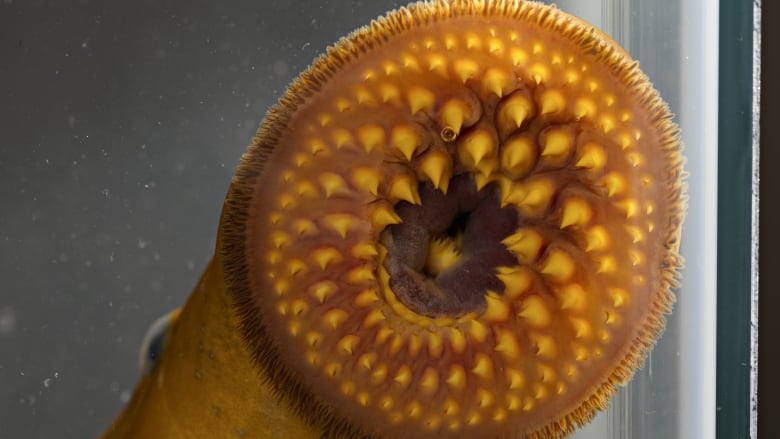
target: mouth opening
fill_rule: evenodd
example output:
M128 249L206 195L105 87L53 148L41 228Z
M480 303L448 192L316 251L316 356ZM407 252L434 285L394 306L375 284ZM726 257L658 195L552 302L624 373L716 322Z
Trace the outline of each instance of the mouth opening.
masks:
M517 229L520 221L516 208L501 206L498 187L492 184L478 190L469 175L461 175L453 178L446 193L434 188L430 183L421 183L418 189L422 203L417 205L402 201L394 207L402 222L385 228L381 240L388 252L383 264L389 275L389 288L403 304L418 314L433 318L442 317L456 318L469 313L484 311L486 304L484 297L487 291L503 294L503 284L496 276L496 268L505 265L514 265L518 262L501 241Z

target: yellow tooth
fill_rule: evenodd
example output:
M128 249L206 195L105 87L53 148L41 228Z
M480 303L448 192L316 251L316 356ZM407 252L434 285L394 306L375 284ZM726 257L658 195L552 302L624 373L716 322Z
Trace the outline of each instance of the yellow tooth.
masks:
M280 296L282 296L286 294L289 290L289 281L288 281L284 279L278 279L274 284L273 288L276 293Z
M427 367L423 373L420 379L420 385L424 393L431 394L435 392L438 387L439 377L437 371L430 367Z
M498 119L503 132L509 132L521 127L524 121L533 113L534 109L532 101L526 96L520 93L515 93L506 99L499 108Z
M435 95L430 90L417 86L412 86L408 92L407 95L411 113L413 115L422 110L430 110L435 101Z
M463 138L460 143L459 154L461 162L474 170L484 158L493 155L497 147L495 139L491 132L485 129L476 129Z
M417 181L413 176L406 174L398 174L392 178L390 185L389 194L392 199L398 199L406 201L413 204L420 205L421 201L417 188Z
M586 361L589 357L589 353L587 349L585 347L578 344L573 344L572 347L575 354L575 360L578 361Z
M336 99L335 103L336 107L339 112L345 112L351 109L351 106L349 100L345 98L338 98L340 99Z
M615 128L616 122L613 116L609 115L604 115L599 119L600 125L601 123L602 130L606 135Z
M543 243L543 238L537 231L527 228L523 228L501 241L507 248L512 253L518 256L520 261L524 263L529 263L534 261L538 255Z
M561 304L561 309L565 309L582 310L585 305L587 300L586 293L583 287L578 284L570 284L558 290L557 291Z
M531 182L526 186L526 194L520 204L520 206L528 207L535 210L545 207L550 200L553 194L555 189L551 182L546 179L539 179Z
M480 343L484 341L487 335L487 329L482 323L477 320L471 320L469 327L469 334L476 342Z
M329 173L324 173L319 176L319 181L327 198L329 198L333 195L338 193L342 193L347 191L347 184L341 176L337 174L328 172Z
M382 344L386 342L394 333L393 329L389 327L381 327L377 332L375 339L375 343L378 344Z
M367 392L360 392L356 394L356 398L359 404L364 407L367 407L370 402L370 398Z
M485 73L483 77L483 85L484 89L494 94L500 98L503 96L503 90L507 88L509 84L509 76L503 69L495 68L490 68Z
M562 111L566 108L566 100L564 95L560 91L552 89L547 89L540 95L540 113L543 115L553 114Z
M299 235L304 235L316 232L317 228L313 221L306 219L299 219L294 221L293 225L294 229L298 232Z
M515 390L520 388L524 385L525 381L525 377L521 371L510 368L506 368L506 373L507 381L509 385L508 388L511 390ZM510 411L513 408L509 407Z
M375 368L371 373L371 379L374 384L379 384L385 381L387 374L388 369L383 363ZM388 396L389 402L392 406L392 400Z
M465 370L459 365L456 364L451 366L450 371L447 377L446 382L449 386L457 390L463 389L466 383L466 379Z
M378 232L384 230L386 226L393 224L398 224L402 222L400 217L387 202L376 203L376 204L371 214L371 223L374 230Z
M291 309L292 313L296 315L300 315L307 311L309 307L306 301L299 299L292 301Z
M467 80L475 76L479 70L479 64L473 60L469 59L459 59L461 60L456 60L453 67L456 73L463 83L466 83Z
M482 408L487 407L493 404L495 398L494 398L493 394L483 389L478 389L476 394L477 398L477 407Z
M309 143L310 150L313 156L320 152L325 151L327 148L326 144L320 139L312 139Z
M370 103L374 103L374 98L369 91L369 90L364 87L358 87L355 91L355 98L358 104Z
M457 415L459 407L458 406L457 402L450 398L444 402L443 407L443 413L447 416L453 416Z
M564 203L560 227L562 229L571 226L583 227L591 220L593 212L591 208L586 201L579 198L569 198Z
M539 63L537 63L530 66L528 70L532 80L538 85L549 80L550 75L550 71L546 65Z
M283 247L290 241L290 236L282 232L275 232L271 234L271 240L275 248L279 249Z
M388 396L384 396L379 402L379 406L382 410L387 411L393 408L393 399Z
M474 366L471 371L476 375L482 378L487 380L491 380L493 376L493 363L489 356L480 352L476 354Z
M518 316L522 317L531 325L537 327L545 327L549 325L551 320L551 316L544 301L538 296L533 295L522 301L522 309L518 314Z
M638 203L633 199L629 198L622 201L615 203L616 207L617 207L625 213L627 219L635 216L638 211Z
M555 342L553 338L549 336L540 334L532 334L530 337L532 341L536 344L537 348L536 355L547 358L551 358L554 357L557 351Z
M334 378L341 372L341 365L337 363L329 363L329 364L325 366L325 371L327 376Z
M348 314L344 310L340 309L333 309L323 314L323 321L329 326L333 329L337 329L342 323L348 319Z
M363 259L371 259L379 254L374 243L370 242L362 242L357 244L352 247L352 255L358 258Z
M293 277L302 272L307 270L308 266L304 262L299 259L293 259L288 262L288 270L289 274Z
M337 149L341 149L346 145L352 143L352 133L342 128L337 128L339 129L334 130L332 135L333 139L333 142Z
M644 239L644 235L641 229L637 227L633 226L626 226L626 229L629 234L632 238L632 243L636 243L640 242Z
M579 118L591 117L595 115L597 110L596 104L589 98L585 97L581 97L576 100L574 106L574 114L576 118L581 119Z
M337 344L337 350L350 355L354 352L356 347L360 340L360 338L354 335L347 335L340 340Z
M337 232L342 238L346 239L347 231L356 225L357 219L356 217L350 214L328 214L322 218L323 223L331 229Z
M603 226L597 225L588 230L585 234L586 245L585 250L586 252L597 251L602 251L608 248L610 243L609 233Z
M402 65L408 70L420 71L420 67L418 62L416 58L415 58L410 54L407 53L402 55L401 60Z
M362 355L358 358L357 363L367 370L371 370L373 366L377 359L377 354L372 352L373 353L367 353Z
M368 266L360 266L351 270L347 274L347 279L346 279L349 283L356 284L364 282L369 281L375 280L375 276L373 270Z
M447 58L440 54L431 54L428 59L428 70L431 71L436 72L441 75L447 77L446 59Z
M503 299L503 298L493 291L488 290L484 297L486 301L486 308L483 317L489 321L506 321L509 317L509 306Z
M365 316L363 323L364 328L370 328L377 324L385 319L384 313L379 309L374 309Z
M306 352L305 356L307 361L310 365L315 367L319 365L320 361L320 355L316 352Z
M418 132L413 127L403 125L401 126L396 126L393 130L391 136L391 142L396 149L400 151L407 160L410 160L419 146L420 146L422 141Z
M541 272L549 276L557 282L562 283L566 282L573 276L576 267L574 261L570 255L562 250L558 249L552 249L542 263Z
M379 86L380 97L383 103L396 102L400 102L400 91L398 87L391 83L384 83Z
M575 334L575 338L579 339L584 338L589 338L592 334L592 329L591 325L587 320L575 317L570 317L569 319L573 327Z
M632 264L632 266L637 266L641 264L643 262L644 258L641 252L639 252L635 250L629 250L629 256L631 260Z
M528 57L527 53L519 48L515 47L510 50L510 57L514 66L518 66L526 64Z
M443 351L443 341L440 333L433 332L428 334L427 341L428 339L428 353L431 358L439 358Z
M600 145L591 142L583 146L581 155L576 164L577 167L584 168L596 171L602 170L606 163L606 154Z
M423 408L421 404L417 401L415 400L410 403L407 407L407 413L411 418L415 418L419 417L422 413L423 412Z
M408 349L409 355L413 358L417 356L421 349L422 345L422 340L419 335L412 333L408 338Z
M504 45L502 41L499 39L493 38L489 40L488 47L488 52L491 53L497 54L503 51L504 49Z
M507 140L501 148L501 164L502 170L507 173L509 177L515 178L519 178L526 175L534 165L536 160L536 150L533 140L526 136L516 136Z
M393 381L405 387L410 383L412 375L410 368L406 365L402 365L398 370L395 375Z
M637 167L643 163L643 157L639 153L631 152L626 154L626 158L627 158L632 167ZM649 177L644 177L643 182L647 185L652 181Z
M309 288L310 293L317 298L320 304L324 303L327 298L332 295L338 291L338 286L334 282L330 281L320 281Z
M472 33L470 33L466 35L466 48L469 49L477 49L481 47L481 41L480 37Z
M573 137L569 132L558 129L554 129L547 132L543 137L541 155L543 157L550 157L557 158L568 155L572 148L573 144Z
M510 330L502 329L497 332L496 343L494 350L498 352L509 361L513 361L518 358L520 351L519 345L516 338Z
M625 190L626 186L626 182L624 177L620 174L616 172L611 172L604 177L604 184L607 189L608 194L609 198L615 195L622 194Z
M611 287L612 288L607 288L607 292L611 298L613 302L613 306L617 308L625 305L628 301L628 294L625 290L621 288Z
M511 411L515 411L521 408L522 406L522 402L521 402L519 397L515 396L516 395L509 394L506 398L507 408Z
M451 128L457 137L460 132L469 110L468 105L463 101L459 99L449 99L442 107L440 114L440 122L442 126Z
M454 352L460 354L464 352L466 345L466 339L462 331L457 328L451 328L449 332L450 337L450 343Z
M383 128L378 125L372 124L364 125L358 128L358 139L366 152L370 153L375 148L384 144L385 140L385 133Z
M598 259L597 262L597 273L614 273L617 269L617 263L614 257L608 255Z
M499 267L497 270L496 276L504 285L504 295L509 299L513 299L524 293L530 288L532 281L531 274L525 268L507 267Z
M367 190L372 196L377 196L379 185L381 181L381 175L377 169L363 167L355 170L352 174L352 180L357 187Z
M361 307L365 307L370 306L375 302L379 300L379 298L375 290L371 289L367 289L362 292L355 297L354 302L357 306Z
M452 166L450 156L446 153L442 151L431 151L422 158L419 165L420 172L429 180L433 183L434 187L446 193L448 186L452 170Z

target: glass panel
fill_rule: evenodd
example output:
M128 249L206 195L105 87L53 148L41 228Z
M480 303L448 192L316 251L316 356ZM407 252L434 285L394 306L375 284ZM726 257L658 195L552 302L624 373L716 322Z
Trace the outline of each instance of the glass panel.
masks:
M718 9L716 2L666 0L649 2L634 0L620 1L608 0L568 1L556 1L561 9L584 18L610 35L636 59L674 112L681 127L687 160L689 205L681 249L686 261L681 285L677 292L678 302L668 320L666 332L650 355L644 368L638 371L631 383L621 390L608 410L596 418L593 423L574 435L576 439L597 438L715 438L715 327L716 303L715 299L717 168L717 133L710 128L717 124Z

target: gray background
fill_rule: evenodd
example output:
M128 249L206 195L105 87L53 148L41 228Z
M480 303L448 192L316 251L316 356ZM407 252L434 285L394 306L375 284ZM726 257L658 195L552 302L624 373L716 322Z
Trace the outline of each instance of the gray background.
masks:
M372 1L311 2L284 0L276 1L70 1L0 0L0 323L0 438L89 438L99 435L129 396L137 377L137 354L143 334L153 320L185 300L211 254L222 201L233 171L268 107L274 103L291 79L332 41L400 3Z

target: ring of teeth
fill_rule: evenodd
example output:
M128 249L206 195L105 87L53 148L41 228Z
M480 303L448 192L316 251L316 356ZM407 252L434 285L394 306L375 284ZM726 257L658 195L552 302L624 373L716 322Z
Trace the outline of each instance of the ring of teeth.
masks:
M664 106L635 65L582 24L553 9L536 4L480 1L478 7L459 1L415 6L398 12L334 47L294 84L256 139L257 161L269 159L262 173L245 171L250 208L239 216L251 231L239 237L249 263L245 275L252 294L242 300L257 311L268 345L259 349L290 370L270 374L300 384L319 405L333 408L333 426L390 436L492 437L507 434L553 437L566 434L607 403L615 383L627 381L659 333L673 298L669 292L679 261L675 242L681 219L681 172L676 131ZM496 198L497 209L517 217L516 227L496 242L512 259L492 268L493 287L482 290L478 304L461 312L422 312L399 291L389 260L402 244L388 244L387 234L414 219L410 209L424 209L431 192L443 197L465 184ZM463 261L460 235L431 240L421 264L432 277L451 270ZM258 165L249 156L245 169ZM495 15L486 22L478 13Z

